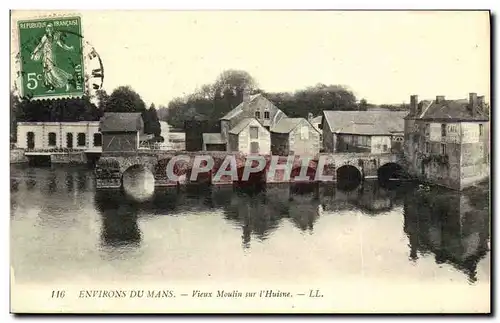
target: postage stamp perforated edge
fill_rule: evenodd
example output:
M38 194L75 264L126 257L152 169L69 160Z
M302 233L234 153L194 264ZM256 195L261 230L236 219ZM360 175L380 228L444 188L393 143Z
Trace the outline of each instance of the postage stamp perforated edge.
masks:
M11 60L14 60L14 64L11 63L11 68L14 68L14 80L10 80L15 84L15 89L22 98L26 95L23 93L23 86L21 50L20 35L19 24L23 22L32 22L61 19L74 18L78 18L80 23L80 44L82 51L82 59L83 87L83 91L70 93L38 96L31 97L30 100L52 100L57 99L80 98L84 96L85 92L88 88L88 81L85 76L86 68L86 56L84 52L85 48L84 31L81 14L79 12L71 11L59 11L55 12L51 11L37 11L15 10L10 10L11 24L11 48L13 52L11 55Z

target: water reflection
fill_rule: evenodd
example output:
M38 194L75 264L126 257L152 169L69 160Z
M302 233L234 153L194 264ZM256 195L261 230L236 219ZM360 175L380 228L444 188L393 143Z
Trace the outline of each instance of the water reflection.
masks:
M336 217L341 211L347 216L367 216L378 222L377 216L400 216L404 223L395 230L389 227L378 235L399 235L403 230L408 238L400 242L408 252L409 260L417 265L425 258L432 258L438 266L447 263L464 273L471 282L477 280L477 265L488 253L490 226L488 188L481 188L461 193L433 188L427 192L410 183L400 183L382 186L376 181L366 181L350 191L334 185L273 185L254 187L219 187L202 184L188 185L177 188L156 189L148 201L136 201L120 190L95 190L91 171L65 168L51 169L27 169L11 171L11 205L12 221L24 221L29 229L65 227L78 234L79 227L90 221L85 217L94 215L97 222L98 245L110 252L127 248L146 248L140 223L165 217L163 223L174 219L170 216L191 217L195 222L202 217L217 215L221 221L217 226L208 226L206 230L217 231L222 226L229 226L237 230L237 238L228 242L247 249L258 243L267 244L269 238L287 226L295 228L303 235L312 235L326 229L333 235L337 234L335 226L328 227L331 221L321 221L329 217ZM83 196L91 191L94 198L93 206ZM36 221L31 223L28 214L36 214ZM13 235L22 236L24 231L13 231ZM82 235L89 234L84 229ZM39 231L40 236L47 233Z
M108 247L137 247L141 240L141 234L137 222L139 209L137 203L128 199L121 191L96 191L95 204L96 208L101 214L102 218L101 241L103 246Z
M478 262L484 257L489 250L488 246L489 234L489 212L486 199L475 200L478 196L478 192L462 193L439 190L434 190L429 192L416 190L413 194L408 194L405 199L404 212L404 230L409 239L411 261L418 261L420 255L433 254L437 264L448 263L465 273L471 282L476 282L476 270Z
M57 187L57 175L55 171L51 171L47 179L47 190L48 194L52 194L56 191Z

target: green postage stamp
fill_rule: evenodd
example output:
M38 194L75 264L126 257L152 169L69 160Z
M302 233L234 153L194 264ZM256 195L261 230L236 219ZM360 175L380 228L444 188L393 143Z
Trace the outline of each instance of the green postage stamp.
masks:
M18 21L20 63L21 75L21 92L23 96L35 99L45 99L67 97L78 97L84 95L84 64L83 43L81 23L81 18L77 16L67 17L36 19Z

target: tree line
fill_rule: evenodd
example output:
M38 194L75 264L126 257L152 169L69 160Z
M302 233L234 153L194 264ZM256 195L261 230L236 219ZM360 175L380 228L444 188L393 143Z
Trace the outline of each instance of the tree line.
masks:
M168 104L168 108L161 108L159 112L160 119L166 121L175 128L183 128L184 122L188 120L206 120L210 122L216 122L227 113L240 104L243 98L243 93L246 89L251 94L261 93L269 100L290 117L302 117L307 118L310 113L314 116L320 115L323 110L366 110L368 106L358 103L353 92L344 86L319 84L293 92L267 92L259 88L257 82L248 72L239 70L228 70L221 73L213 83L204 85L190 95L175 98Z

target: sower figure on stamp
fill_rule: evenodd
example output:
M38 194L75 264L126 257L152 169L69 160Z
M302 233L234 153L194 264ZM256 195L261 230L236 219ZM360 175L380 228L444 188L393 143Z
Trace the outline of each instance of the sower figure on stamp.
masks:
M54 32L53 24L49 23L46 28L46 32L43 36L40 42L36 47L31 55L31 59L35 61L42 61L43 66L44 82L45 86L48 88L48 92L53 92L57 88L66 88L66 91L69 91L69 82L72 78L71 74L58 67L56 64L55 44L67 51L73 50L73 46L69 46L63 43L60 32Z

